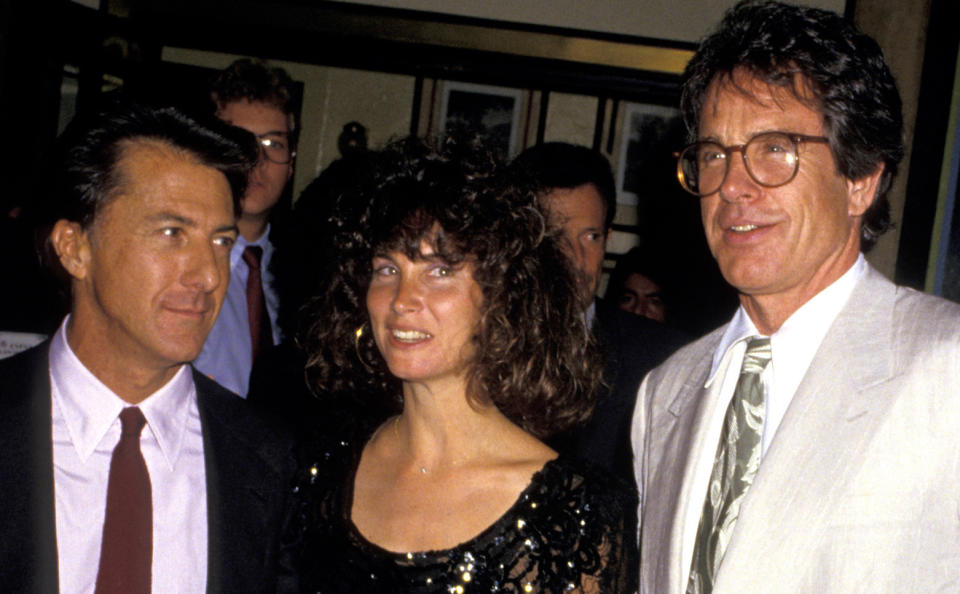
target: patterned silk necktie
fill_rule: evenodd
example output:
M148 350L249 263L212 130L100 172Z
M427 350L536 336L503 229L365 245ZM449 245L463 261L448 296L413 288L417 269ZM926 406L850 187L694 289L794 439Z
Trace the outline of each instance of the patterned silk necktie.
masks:
M727 410L699 525L686 594L706 594L712 591L715 579L735 525L743 498L754 480L760 463L765 406L764 389L760 376L771 358L770 338L753 338L748 343L737 385Z

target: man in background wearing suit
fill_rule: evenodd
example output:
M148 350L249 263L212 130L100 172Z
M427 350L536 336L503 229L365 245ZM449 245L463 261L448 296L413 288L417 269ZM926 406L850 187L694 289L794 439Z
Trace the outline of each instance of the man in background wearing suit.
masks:
M250 375L255 358L282 340L282 303L276 262L281 254L277 245L283 230L277 227L277 213L285 213L290 205L282 206L281 200L293 174L296 141L294 83L284 70L256 60L240 59L221 72L213 83L211 93L217 118L253 133L260 144L260 157L250 174L237 223L239 234L230 254L230 279L223 308L202 350L194 363L195 367L225 387L244 398L248 395Z
M54 193L56 222L47 242L70 281L72 309L50 341L0 363L0 483L4 489L0 515L0 592L245 592L272 591L281 520L290 472L289 448L247 410L248 405L188 365L199 352L223 302L229 272L228 255L237 235L236 215L255 153L253 138L232 128L206 128L171 109L127 108L70 130Z
M597 339L604 357L603 379L608 387L599 397L593 414L584 425L554 438L550 444L559 450L573 454L612 470L629 482L633 481L630 422L637 389L644 375L687 341L683 334L664 325L623 311L615 304L596 299L607 242L616 211L616 189L609 162L601 153L586 147L559 142L551 142L529 148L519 155L513 163L519 176L530 179L538 187L542 205L554 224L560 227L566 240L569 256L580 277L585 313Z
M732 8L716 32L704 41L685 70L681 108L695 143L680 153L678 169L683 186L701 200L702 221L709 246L725 278L739 290L741 305L730 323L683 349L647 376L641 388L632 426L641 498L641 584L644 592L927 592L960 590L960 347L960 306L889 283L861 255L890 226L887 193L903 153L901 101L877 43L835 13L768 2L745 2Z

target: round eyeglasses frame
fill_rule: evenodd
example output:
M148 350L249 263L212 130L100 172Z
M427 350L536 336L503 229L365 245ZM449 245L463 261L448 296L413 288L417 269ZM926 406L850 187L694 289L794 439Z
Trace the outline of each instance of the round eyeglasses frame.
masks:
M281 164L290 164L296 156L296 151L291 150L289 146L287 148L288 157L284 160L279 160L271 155L273 144L281 141L275 138L278 134L271 133L267 134L255 135L260 149L261 156L272 163Z
M744 144L725 146L713 141L699 141L686 146L680 151L673 153L677 160L677 175L679 183L688 192L699 197L707 196L716 192L721 188L729 172L731 154L739 151L746 170L751 179L761 186L771 188L786 185L794 179L799 169L799 145L810 142L815 143L828 143L830 139L820 136L812 136L780 131L772 131L760 133L752 137ZM786 138L792 144L793 166L791 174L782 181L770 183L760 180L752 169L748 155L751 146L756 146L756 141L778 137ZM724 171L717 186L705 192L693 189L689 184L688 177L684 167L685 159L695 163L696 159L689 159L690 153L695 154L704 145L717 146L724 155Z

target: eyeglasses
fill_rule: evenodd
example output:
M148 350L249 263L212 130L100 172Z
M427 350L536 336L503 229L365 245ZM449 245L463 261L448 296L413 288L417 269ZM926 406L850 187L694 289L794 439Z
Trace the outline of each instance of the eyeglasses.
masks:
M730 167L730 159L733 152L740 151L747 172L754 181L763 187L775 187L787 184L795 177L799 166L798 146L805 142L828 143L828 138L781 132L765 132L752 137L746 144L726 146L710 141L701 141L689 145L674 155L678 158L677 169L678 180L685 190L699 197L707 196L719 190L726 178Z
M275 133L256 135L256 137L261 149L261 154L269 161L278 164L287 164L291 162L296 155L296 152L291 150L288 139Z

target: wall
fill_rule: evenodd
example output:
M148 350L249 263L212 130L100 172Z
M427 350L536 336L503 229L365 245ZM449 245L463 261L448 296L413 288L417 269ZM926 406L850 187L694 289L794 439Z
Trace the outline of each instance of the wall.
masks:
M292 196L296 197L322 169L339 156L337 149L337 139L345 123L358 120L368 127L370 145L375 147L383 144L391 137L409 133L414 81L413 77L327 67L284 61L270 61L275 65L282 67L295 79L304 83L303 107L301 114L301 130ZM168 47L163 49L162 60L217 69L222 69L241 56L219 53Z
M675 0L487 0L482 1L472 0L348 0L353 3L445 13L454 15L532 24L679 41L696 41L711 31L726 9L735 4L736 0L686 0L680 4ZM842 13L846 5L846 0L797 0L796 4L820 7Z
M900 231L896 224L901 221L906 197L906 180L910 165L911 147L914 134L930 4L930 0L857 0L854 21L866 33L874 37L882 47L887 61L894 75L903 101L904 135L907 151L890 194L891 214L895 227L879 240L875 248L868 256L868 260L889 278L894 276Z
M276 62L304 84L303 129L294 184L295 197L315 175L337 157L336 139L344 123L358 119L370 129L370 146L379 146L391 137L408 133L414 77L325 67L289 62ZM646 0L640 3L623 0L596 0L588 4L579 0L528 0L524 2L456 0L358 0L365 4L449 13L457 15L693 42L711 29L734 0L684 2L683 18L678 18L674 0ZM909 149L913 135L930 0L856 0L855 19L860 28L880 41L903 96L906 145ZM597 98L553 93L550 99L545 140L564 140L591 145ZM224 67L237 56L166 47L163 60L217 68ZM887 276L894 276L899 232L897 228L883 237L868 258ZM910 157L909 150L890 196L894 222L901 220L905 198L905 179ZM842 11L846 3L842 0L822 0L801 3ZM619 222L630 223L636 213L624 212Z

